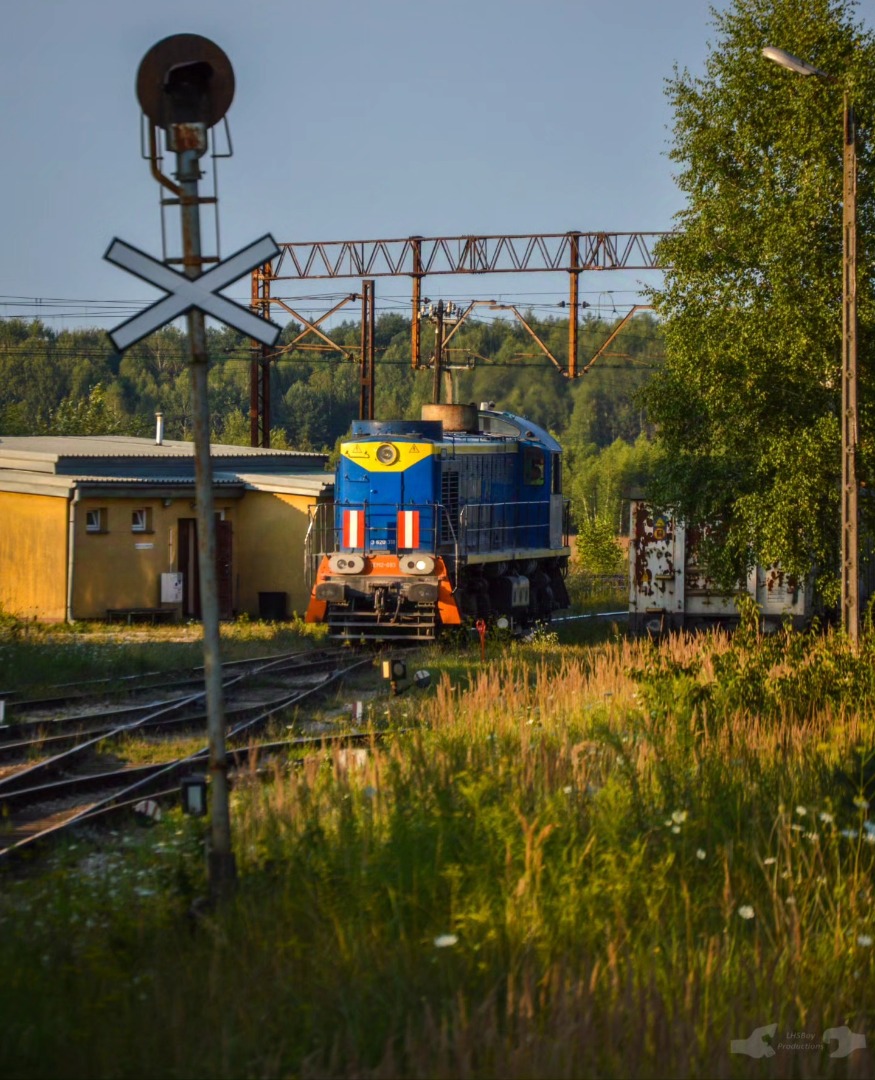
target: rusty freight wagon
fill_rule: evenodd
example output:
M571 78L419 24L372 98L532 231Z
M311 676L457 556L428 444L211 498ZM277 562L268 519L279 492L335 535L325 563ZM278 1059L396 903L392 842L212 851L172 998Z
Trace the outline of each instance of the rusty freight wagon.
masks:
M768 567L756 566L729 591L719 588L698 563L698 546L704 530L701 526L693 527L640 499L632 499L631 504L629 562L629 599L630 625L634 633L658 633L680 628L697 629L713 626L732 626L738 622L737 597L746 595L755 599L760 608L766 629L777 628L788 617L797 629L805 625L812 616L813 592L810 580L803 583L793 580L775 565Z

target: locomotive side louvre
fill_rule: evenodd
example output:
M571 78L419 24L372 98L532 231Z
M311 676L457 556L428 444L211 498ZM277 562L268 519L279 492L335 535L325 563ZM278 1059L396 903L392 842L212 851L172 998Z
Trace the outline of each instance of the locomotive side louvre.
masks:
M325 508L316 508L309 538L325 537L306 620L328 622L332 636L356 639L363 637L433 638L441 625L458 625L466 618L504 617L511 624L524 625L569 604L564 579L570 550L567 544L567 502L561 495L560 446L547 433L517 416L475 410L465 429L444 431L442 420L355 422L350 438L342 444L331 527L325 528ZM428 406L431 411L466 408Z

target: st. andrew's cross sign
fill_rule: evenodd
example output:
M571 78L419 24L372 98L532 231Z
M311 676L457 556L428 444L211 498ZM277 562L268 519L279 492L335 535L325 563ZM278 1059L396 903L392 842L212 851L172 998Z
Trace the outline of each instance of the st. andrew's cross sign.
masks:
M267 346L274 346L282 329L270 320L256 315L241 305L218 294L220 290L247 273L278 255L279 250L272 236L268 234L194 278L189 278L121 240L114 239L103 258L164 291L167 295L109 332L110 339L117 350L123 351L161 327L193 309L197 309Z

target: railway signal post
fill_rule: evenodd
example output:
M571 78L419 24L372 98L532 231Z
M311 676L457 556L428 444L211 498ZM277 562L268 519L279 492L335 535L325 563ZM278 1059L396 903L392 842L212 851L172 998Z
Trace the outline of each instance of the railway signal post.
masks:
M161 262L116 239L105 254L108 260L163 290L168 295L109 334L116 348L123 350L179 316L186 316L191 360L199 572L210 761L210 825L209 876L212 899L219 900L231 893L237 873L231 843L224 706L221 672L215 529L207 388L208 364L205 313L268 345L275 344L281 328L219 295L218 291L279 253L276 244L268 235L224 261L202 254L200 206L216 199L200 197L201 159L209 150L210 130L224 118L234 94L234 73L226 55L213 42L194 34L180 34L161 40L144 56L137 74L137 96L149 126L149 154L153 175L173 196L162 198L162 205L179 205L181 222L182 256ZM157 129L164 131L167 150L175 154L175 182L161 172ZM169 263L181 263L182 273L172 268ZM204 263L214 264L206 273Z

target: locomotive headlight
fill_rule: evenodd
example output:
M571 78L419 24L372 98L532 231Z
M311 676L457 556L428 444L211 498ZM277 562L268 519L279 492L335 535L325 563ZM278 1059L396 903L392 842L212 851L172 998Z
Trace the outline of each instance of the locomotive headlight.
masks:
M399 568L402 573L407 574L431 574L435 569L435 559L427 555L404 555L399 560Z
M384 465L392 465L399 459L399 452L397 447L391 444L381 444L376 451L377 460Z

